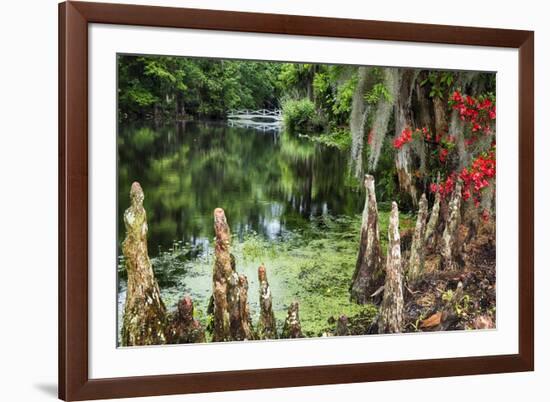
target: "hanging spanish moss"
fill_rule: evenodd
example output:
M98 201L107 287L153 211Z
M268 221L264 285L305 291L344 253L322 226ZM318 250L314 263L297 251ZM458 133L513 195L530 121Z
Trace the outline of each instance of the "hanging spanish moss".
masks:
M411 69L399 69L400 78L399 95L397 98L395 106L395 136L397 139L406 128L411 128L412 122L411 99L415 80L419 72ZM397 150L395 158L397 172L400 188L411 195L414 204L416 203L417 197L416 189L412 181L412 174L410 168L412 156L410 147L404 146Z
M388 93L388 97L381 97L377 105L375 113L374 120L371 130L372 134L370 138L371 142L370 144L369 167L370 170L374 170L378 163L384 139L388 129L388 125L393 108L398 95L398 91L400 84L400 76L396 68L383 68L383 79L384 86Z
M367 67L358 67L358 80L353 97L350 118L350 129L352 138L351 151L351 164L355 177L359 178L362 177L363 171L362 160L364 141L364 135L365 127L368 111L368 106L365 100L364 96L367 86L367 78L369 70Z

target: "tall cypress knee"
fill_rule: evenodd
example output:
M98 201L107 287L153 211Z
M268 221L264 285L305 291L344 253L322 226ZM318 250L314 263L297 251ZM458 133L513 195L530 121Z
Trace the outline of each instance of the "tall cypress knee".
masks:
M235 267L235 260L230 251L231 237L230 230L223 209L217 208L214 212L214 225L216 237L214 270L213 277L213 304L214 326L213 341L242 340L253 339L253 334L247 298L248 282L244 275L238 276Z
M223 209L217 208L214 212L215 246L215 259L213 277L213 282L214 320L213 325L214 329L213 336L213 341L223 341L230 340L230 315L228 297L228 290L229 282L233 277L232 258L230 252L231 234Z
M362 219L360 242L355 271L352 279L352 283L350 288L351 298L360 304L364 304L368 302L370 295L381 285L383 278L381 252L379 235L378 214L376 197L375 192L374 177L366 174L364 183L366 190L366 196Z
M122 250L124 255L127 274L127 290L121 334L121 345L126 346L154 345L166 343L165 333L166 327L166 309L160 295L159 287L154 275L147 248L147 234L148 230L146 212L143 206L144 194L139 182L134 182L131 187L130 194L131 206L124 212L124 220L126 231L126 237L122 245Z
M449 204L449 210L445 228L441 240L440 250L441 260L441 268L444 270L452 270L457 268L458 246L458 232L460 220L461 195L462 185L460 181L457 181L456 185Z
M397 203L393 201L388 231L388 247L386 269L386 275L383 300L380 309L378 325L378 329L379 333L398 333L403 331L403 311L404 307L402 269L399 227L399 219Z
M425 245L425 240L426 222L428 214L428 202L425 194L422 194L419 205L418 215L412 242L407 275L410 282L415 282L421 275L424 269Z

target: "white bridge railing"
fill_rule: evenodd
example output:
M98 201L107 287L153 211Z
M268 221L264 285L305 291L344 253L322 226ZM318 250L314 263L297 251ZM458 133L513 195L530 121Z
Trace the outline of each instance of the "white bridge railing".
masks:
M227 117L229 119L236 119L249 120L260 119L265 120L282 121L282 114L281 110L277 109L273 110L263 109L255 110L244 109L240 110L232 110L228 112Z

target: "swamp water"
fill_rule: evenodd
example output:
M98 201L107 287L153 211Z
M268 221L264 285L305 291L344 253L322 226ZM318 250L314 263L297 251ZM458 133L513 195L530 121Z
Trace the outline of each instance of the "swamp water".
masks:
M125 235L123 213L129 204L129 191L132 181L139 181L144 191L148 223L148 249L165 304L170 311L184 294L190 294L194 300L196 316L204 325L208 324L207 308L212 289L213 248L214 244L213 211L216 207L224 208L232 233L232 251L236 258L237 272L247 275L249 283L248 297L254 324L259 316L257 268L261 263L265 264L273 297L274 310L279 326L283 324L287 308L293 300L299 301L302 327L305 336L318 336L330 326L327 319L343 314L374 313L372 306L360 306L350 302L348 288L355 265L364 195L356 181L349 177L348 151L343 151L283 132L264 132L251 128L228 127L225 123L187 122L155 127L148 123L120 125L118 140L118 241L119 267L118 302L119 333L124 305L126 286L120 245ZM380 212L382 241L386 237L387 213Z

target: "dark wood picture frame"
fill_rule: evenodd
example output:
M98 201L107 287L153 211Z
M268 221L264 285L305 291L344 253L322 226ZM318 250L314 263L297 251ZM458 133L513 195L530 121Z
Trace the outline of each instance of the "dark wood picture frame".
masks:
M434 377L527 371L534 370L534 76L534 32L528 31L373 21L144 6L96 3L66 2L59 5L59 398L66 400L76 400L222 391ZM183 28L383 40L519 48L519 150L519 288L519 353L510 355L300 367L207 373L98 379L89 379L88 370L88 27L90 23Z

